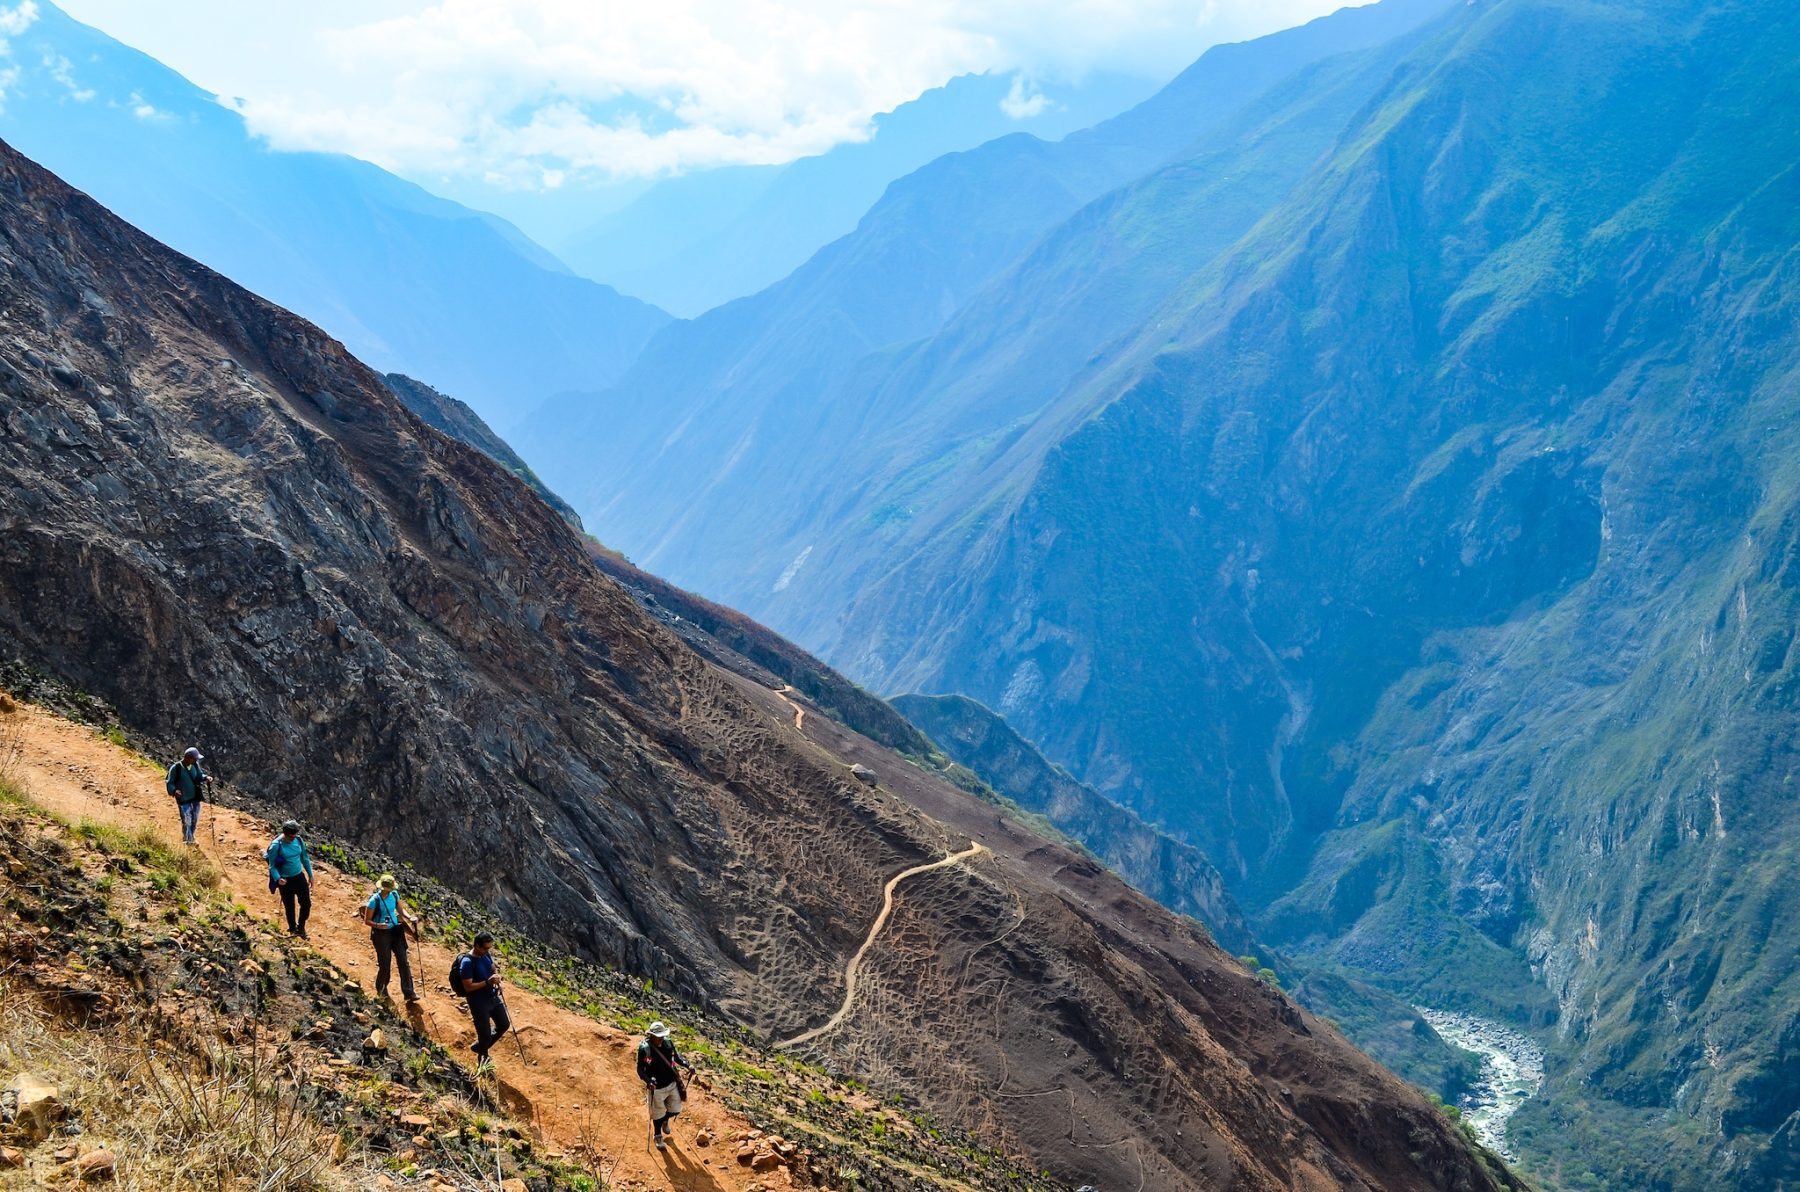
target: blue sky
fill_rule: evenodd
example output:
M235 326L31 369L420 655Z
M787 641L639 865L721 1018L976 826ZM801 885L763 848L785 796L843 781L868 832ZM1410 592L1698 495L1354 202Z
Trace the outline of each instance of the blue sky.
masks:
M1064 82L1100 70L1167 79L1211 44L1265 33L1343 6L1344 0L652 0L161 0L62 0L72 15L153 56L237 105L254 131L277 147L345 151L414 178L439 177L497 189L587 188L734 163L779 163L868 136L872 117L960 74L984 71L1020 72L1014 102L1029 111L1034 80Z

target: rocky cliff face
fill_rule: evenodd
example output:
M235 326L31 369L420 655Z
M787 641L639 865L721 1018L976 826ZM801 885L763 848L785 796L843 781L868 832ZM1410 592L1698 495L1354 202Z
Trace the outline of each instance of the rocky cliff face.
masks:
M799 719L780 695L705 663L592 566L573 532L515 476L411 416L376 376L311 326L158 245L7 149L0 151L0 646L78 682L155 737L198 739L227 777L310 821L410 860L550 942L628 967L780 1037L827 1025L893 875L961 851L963 859L907 879L847 1015L808 1047L880 1087L910 1096L1077 1182L1164 1188L1488 1189L1506 1185L1433 1108L1172 917L1081 856L1056 846L821 715ZM849 762L875 769L878 785L851 780Z

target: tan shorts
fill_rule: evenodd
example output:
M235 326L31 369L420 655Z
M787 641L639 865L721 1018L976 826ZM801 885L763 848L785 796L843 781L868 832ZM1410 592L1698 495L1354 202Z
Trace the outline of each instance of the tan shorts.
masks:
M678 1082L670 1085L650 1090L648 1094L649 1114L653 1120L680 1113L683 1107L683 1103Z

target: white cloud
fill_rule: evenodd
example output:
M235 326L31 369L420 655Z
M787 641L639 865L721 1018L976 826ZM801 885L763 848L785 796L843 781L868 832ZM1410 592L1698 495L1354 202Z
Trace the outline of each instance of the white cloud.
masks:
M142 97L139 92L134 91L130 94L127 104L133 116L139 120L152 121L159 121L173 119L172 115L161 111Z
M1017 119L1029 118L1049 101L1030 80L1067 81L1099 69L1167 77L1211 44L1273 30L1358 0L317 0L306 6L241 7L238 0L194 0L149 11L140 0L64 0L73 13L144 49L233 101L252 129L279 148L346 151L402 172L478 178L527 190L573 185L598 176L646 176L720 164L781 162L871 135L871 119L962 73L1020 72L1002 108ZM219 30L228 10L230 39Z
M23 33L36 21L39 11L35 0L24 0L20 3L12 6L0 6L0 37L11 37Z
M10 59L12 50L9 39L26 31L37 20L38 10L35 0L25 0L13 6L0 5L0 59ZM17 65L8 61L0 65L0 109L3 109L9 94L18 84L21 77L21 70Z
M75 79L73 73L73 65L67 57L47 50L42 57L42 62L46 72L52 80L62 85L70 97L79 102L87 102L95 98L96 93L93 89L82 87Z
M1001 110L1012 120L1025 120L1040 115L1050 106L1050 98L1027 81L1026 74L1022 71L1014 75L1008 93L1000 102Z

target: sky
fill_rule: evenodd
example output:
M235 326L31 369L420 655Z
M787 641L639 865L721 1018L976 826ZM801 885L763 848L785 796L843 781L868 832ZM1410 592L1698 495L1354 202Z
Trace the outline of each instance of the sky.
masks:
M1033 87L1105 71L1166 80L1217 42L1239 40L1308 20L1354 0L254 0L60 0L68 13L165 63L238 108L253 131L278 148L347 152L407 176L453 178L484 187L544 192L566 187L596 187L737 163L778 164L868 137L873 118L962 73L1018 72L1007 111L1024 115L1040 101Z

